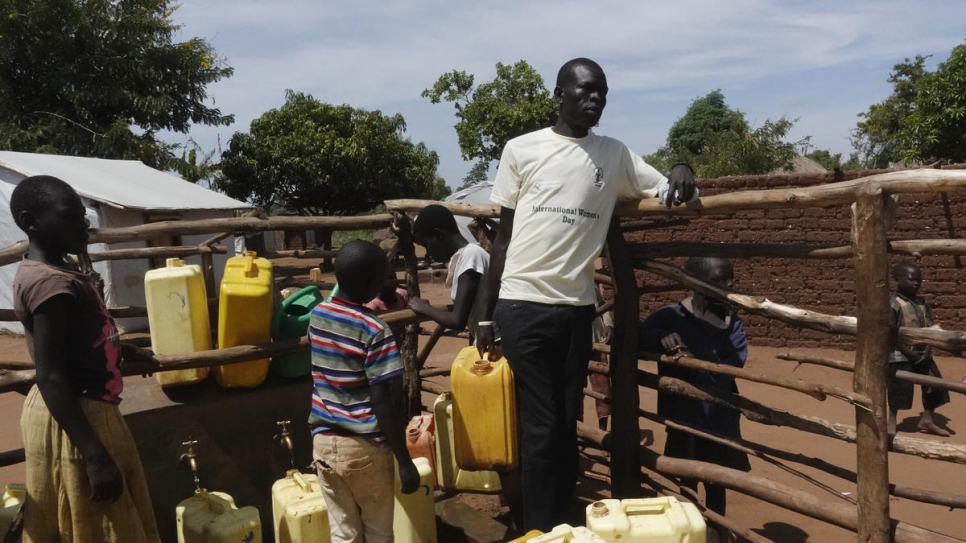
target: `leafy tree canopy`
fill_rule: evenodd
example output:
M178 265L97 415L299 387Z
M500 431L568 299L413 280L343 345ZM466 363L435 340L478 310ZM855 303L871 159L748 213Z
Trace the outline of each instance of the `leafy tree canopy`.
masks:
M760 127L752 129L748 124L743 113L727 106L719 89L694 100L685 114L670 129L666 145L653 154L645 157L647 162L660 170L665 171L678 162L685 162L691 165L700 177L759 174L790 167L796 153L795 149L807 143L807 137L795 142L784 141L795 121L782 117L776 121L766 120Z
M804 156L816 162L826 169L831 171L837 168L844 170L856 170L862 168L857 152L851 153L848 159L843 162L841 153L832 154L829 150L817 149L804 155Z
M415 144L405 136L406 123L401 115L385 116L378 111L355 109L348 105L335 106L317 101L310 95L289 90L283 106L268 111L252 122L248 133L235 133L222 156L221 173L217 185L230 196L252 202L267 209L280 208L302 215L354 214L370 210L383 200L402 197L440 199L450 193L443 179L437 175L438 155L421 143Z
M232 69L219 59L210 45L200 37L177 43L172 39L180 27L170 20L176 5L166 0L66 0L43 2L28 0L0 0L0 147L17 151L138 160L161 169L182 169L188 157L174 153L179 146L167 144L155 138L158 130L186 133L192 124L229 125L234 118L207 104L207 85L232 75Z
M423 91L422 96L430 99L433 103L450 102L454 104L458 121L455 126L463 159L468 161L476 159L484 165L476 167L468 174L467 179L474 179L479 176L480 171L485 172L491 162L500 158L504 146L512 138L553 124L557 117L556 105L540 74L525 61L521 60L512 65L496 64L496 76L494 80L474 87L474 76L465 72L455 70L440 77L432 87Z
M893 86L894 90L892 95L879 103L871 105L867 111L859 114L864 120L858 122L852 133L852 145L858 154L863 166L867 168L887 168L890 163L900 161L903 153L900 147L900 136L907 119L916 107L917 86L927 72L924 66L927 58L918 54L913 62L908 59L895 65L888 79Z
M937 161L966 162L966 44L955 47L947 60L939 64L935 72L925 72L916 84L914 106L905 121L899 133L900 158L905 162L927 163Z

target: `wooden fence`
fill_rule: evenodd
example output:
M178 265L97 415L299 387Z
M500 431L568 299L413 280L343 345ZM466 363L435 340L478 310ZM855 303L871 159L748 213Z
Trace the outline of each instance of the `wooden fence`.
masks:
M713 196L670 210L654 201L619 202L606 242L612 277L600 278L614 286L615 328L612 346L596 346L611 353L609 368L591 363L591 370L611 375L633 376L637 379L613 379L610 399L588 390L588 395L612 402L612 433L580 426L580 437L610 451L611 478L614 497L636 496L643 486L691 500L694 496L658 483L649 473L707 480L856 532L861 542L958 540L889 518L889 495L961 509L966 503L966 496L890 485L887 452L892 451L948 462L966 463L966 447L933 440L902 436L889 437L886 431L886 361L890 346L888 321L889 286L886 255L890 251L935 251L939 254L966 254L966 245L958 240L890 241L885 237L889 198L891 194L966 191L966 171L910 170L808 188L747 191ZM851 390L715 365L685 358L671 359L637 351L638 293L647 289L638 285L635 269L664 276L710 296L725 299L745 310L800 327L856 336L856 353ZM724 290L691 277L678 268L653 260L655 256L698 254L739 258L777 254L808 258L854 258L858 317L826 315ZM855 205L852 247L763 244L682 244L677 247L630 246L622 233L637 226L621 226L618 218L725 216L744 210ZM92 259L141 258L220 253L217 243L230 233L290 229L353 230L393 226L399 237L396 249L405 257L407 286L411 296L419 296L416 261L407 214L434 202L411 200L386 201L390 214L359 217L252 217L164 223L92 231L91 243L131 241L169 234L218 234L196 247L169 247L92 253ZM639 386L725 405L758 422L783 426L856 444L857 468L855 472L812 458L798 458L792 453L689 428L640 410ZM638 445L641 416L776 461L805 462L857 484L857 500L831 504L808 493L751 475L707 463L663 457ZM726 394L637 369L641 357L720 373L855 405L854 427L778 410L737 395ZM240 362L307 350L305 339L171 356L148 355L122 364L126 375ZM388 324L407 327L399 344L407 370L408 412L420 410L419 391L439 388L419 378L438 373L421 371L434 340L417 353L418 317L408 310L383 315ZM966 333L936 329L899 328L900 341L927 344L957 353L966 347ZM495 206L445 203L455 214L477 218L483 243L499 210ZM31 368L0 369L0 392L22 389L34 380ZM705 510L707 518L756 543L769 541L726 518ZM0 249L0 266L18 261L25 244ZM846 368L848 364L787 354L791 359ZM0 453L0 464L22 461L22 452ZM143 314L145 308L111 308L115 314ZM319 258L315 251L305 251L284 255ZM937 384L961 392L961 384L947 381ZM0 310L0 319L13 319L12 312Z

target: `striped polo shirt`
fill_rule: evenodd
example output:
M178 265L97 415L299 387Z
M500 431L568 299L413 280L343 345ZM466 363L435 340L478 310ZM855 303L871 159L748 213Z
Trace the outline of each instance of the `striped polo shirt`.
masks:
M396 343L388 326L363 306L335 296L331 301L321 303L315 307L311 315L308 335L311 345L312 373L314 386L309 423L313 435L318 434L350 435L363 437L375 444L385 446L385 440L371 406L370 384L400 375L403 370Z

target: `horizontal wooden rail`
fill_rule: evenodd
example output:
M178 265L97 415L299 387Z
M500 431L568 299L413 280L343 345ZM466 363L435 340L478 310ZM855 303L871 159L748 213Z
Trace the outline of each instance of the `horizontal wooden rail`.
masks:
M708 402L738 411L747 419L766 425L784 426L852 443L856 442L855 426L831 422L817 417L798 415L766 406L742 396L704 387L700 387L675 378L659 376L649 372L638 370L638 381L640 385L663 392ZM890 449L898 453L962 464L966 464L966 446L931 440L902 436L893 436Z
M809 259L846 259L854 256L851 245L791 243L723 243L701 242L645 242L631 244L631 248L636 254L648 259L693 256L709 256L727 258L742 258L759 257ZM892 240L888 242L889 253L917 256L932 255L966 255L966 239L929 239L927 240Z
M666 277L673 279L690 288L720 299L726 300L748 312L774 319L796 326L830 333L843 334L855 336L857 332L855 316L835 316L775 303L764 297L740 294L720 288L700 280L688 274L679 268L662 263L645 259L638 259L635 267ZM966 332L958 331L947 331L937 327L924 328L900 327L898 331L898 339L905 344L927 344L944 350L956 352L966 350Z
M966 382L956 381L924 375L902 370L897 370L894 376L899 380L931 387L940 388L951 391L966 394ZM775 358L803 363L819 365L847 371L854 371L854 365L848 362L787 352L777 354Z
M747 210L762 209L826 207L840 205L851 205L856 199L856 195L860 190L868 191L875 187L887 194L957 192L966 191L966 171L949 171L930 169L919 169L878 174L853 180L814 186L782 189L739 191L704 197L685 205L669 208L659 203L656 198L644 200L619 202L615 209L615 214L624 217L725 215Z
M663 456L642 446L639 457L643 467L666 476L697 479L717 484L789 510L853 531L858 531L858 514L855 506L845 503L822 500L806 492L754 474L700 461ZM895 543L961 543L961 540L913 525L893 520ZM609 433L584 425L578 425L578 436L604 450L609 450L610 437Z

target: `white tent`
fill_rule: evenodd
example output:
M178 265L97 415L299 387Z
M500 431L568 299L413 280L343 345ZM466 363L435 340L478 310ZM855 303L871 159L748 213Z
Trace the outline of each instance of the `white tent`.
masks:
M7 247L27 238L16 225L10 213L9 202L13 189L22 179L34 175L52 175L70 184L82 198L87 209L87 216L93 228L131 226L163 220L192 220L233 217L236 209L251 209L249 205L147 166L138 161L126 161L0 151L0 248ZM108 306L145 306L143 283L144 274L152 266L147 259L96 262L94 266L105 282L105 300ZM0 267L0 308L12 309L12 283L19 263ZM228 247L229 255L214 255L216 280L220 282L225 260L233 255L234 239L229 237L222 243ZM205 234L162 240L164 244L197 245L212 235ZM147 325L145 318L119 319L118 326L123 331L142 329ZM111 248L136 248L149 246L147 241L111 244ZM21 324L12 322L0 322L0 330L22 333ZM95 252L107 249L106 244L92 244L88 250ZM200 264L200 257L189 257L187 262Z
M457 202L483 204L492 204L490 197L493 187L493 182L488 180L479 182L446 197L442 201L451 202ZM456 216L455 219L462 235L469 241L473 242L477 241L468 228L469 223L474 219L470 217Z

